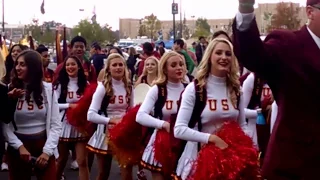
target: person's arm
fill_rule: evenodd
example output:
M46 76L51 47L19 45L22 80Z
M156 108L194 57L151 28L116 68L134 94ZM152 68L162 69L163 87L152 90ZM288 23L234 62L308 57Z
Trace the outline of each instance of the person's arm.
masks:
M13 127L11 123L9 124L5 124L3 123L2 125L4 138L5 138L8 143L8 145L12 147L17 150L20 149L18 148L24 144L22 142L14 133Z
M249 119L256 119L258 115L257 111L253 109L249 109L247 108L250 102L252 95L252 94L254 87L254 78L255 78L253 73L251 73L246 79L243 84L243 101L245 113L245 117Z
M151 127L159 129L162 129L163 125L165 121L164 120L160 120L150 115L150 114L153 110L156 102L158 98L158 86L155 85L149 90L136 116L136 122L142 125L147 127Z
M62 127L62 126L59 113L59 107L57 99L57 97L54 91L50 91L53 93L48 94L52 97L51 102L51 114L50 129L49 134L47 138L46 142L43 148L43 153L45 153L49 156L52 156L55 148L56 148L59 142L59 138L61 133ZM49 88L52 89L52 87Z
M98 113L101 107L101 104L104 98L106 91L104 86L103 83L99 82L98 81L98 85L95 92L94 92L92 100L88 111L87 116L88 121L98 124L109 124L110 118L99 115Z
M240 127L241 127L244 132L248 132L247 125L245 117L245 113L244 98L242 94L240 97L239 107L238 108L239 112L238 119L237 118Z
M272 108L270 122L270 133L272 133L273 127L277 118L278 111L278 107L276 103L276 101L274 101L272 105Z
M191 75L194 69L195 65L193 61L186 51L184 50L182 50L185 58L186 60L186 64L189 75L190 73Z
M59 103L59 110L64 110L68 109L70 104L68 103ZM59 84L57 88L53 91L55 91L55 96L59 99L61 92L61 85Z
M210 135L209 133L205 133L189 128L188 124L192 115L193 109L195 105L195 98L196 100L195 93L194 82L191 82L186 88L182 95L182 98L180 108L177 115L176 122L174 128L174 136L179 139L182 139L187 141L191 141L204 143L208 144Z
M233 37L234 50L237 54L239 62L252 72L256 72L266 80L268 81L268 84L273 84L274 81L278 81L280 79L285 67L286 67L283 56L284 56L283 52L285 52L288 45L295 36L292 32L282 32L276 31L269 34L266 38L264 42L260 39L260 33L255 19L253 14L249 15L254 11L252 4L252 9L245 11L243 6L239 5L239 12L236 17L233 24ZM253 1L251 0L238 0L244 2Z

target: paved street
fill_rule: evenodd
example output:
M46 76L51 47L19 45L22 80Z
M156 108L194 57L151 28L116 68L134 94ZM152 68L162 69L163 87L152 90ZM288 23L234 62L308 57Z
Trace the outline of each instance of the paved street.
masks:
M117 162L114 161L113 164L110 175L109 180L120 180L120 171ZM78 171L74 171L69 169L70 165L68 163L66 170L65 169L66 180L78 180ZM97 167L96 163L94 163L92 169L91 176L91 180L95 180L97 173ZM0 172L0 180L7 180L8 178L8 173L6 172ZM133 172L134 178L136 178L136 174L137 170L136 169L138 168L135 168ZM151 179L150 176L151 175L148 175L148 179ZM36 178L31 179L34 180L36 180Z

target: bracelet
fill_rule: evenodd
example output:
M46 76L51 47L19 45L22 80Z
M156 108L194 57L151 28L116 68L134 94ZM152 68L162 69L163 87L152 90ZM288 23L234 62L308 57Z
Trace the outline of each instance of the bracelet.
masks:
M241 3L240 1L239 5L243 7L253 7L254 5L254 3Z

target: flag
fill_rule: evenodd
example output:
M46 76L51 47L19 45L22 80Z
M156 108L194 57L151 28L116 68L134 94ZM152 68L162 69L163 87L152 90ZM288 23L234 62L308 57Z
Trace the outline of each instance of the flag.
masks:
M66 39L66 28L64 25L63 32L63 52L62 50L63 59L65 59L66 58L68 54L68 50L66 49L68 49Z
M43 0L40 8L42 14L45 14L44 4L44 0Z
M93 15L91 19L91 20L93 23L96 22L96 10L95 5L93 11Z
M58 65L64 61L62 51L61 52L60 37L59 31L57 28L56 33L56 43L55 41L56 45L56 55L57 63Z

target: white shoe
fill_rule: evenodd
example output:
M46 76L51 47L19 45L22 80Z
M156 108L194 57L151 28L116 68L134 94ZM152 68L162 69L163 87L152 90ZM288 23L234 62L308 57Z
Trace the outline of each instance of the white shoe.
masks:
M72 161L72 162L70 166L71 169L74 170L78 170L79 168L78 164L76 160Z
M2 163L1 166L1 171L8 171L9 169L8 170L8 165L6 163Z

